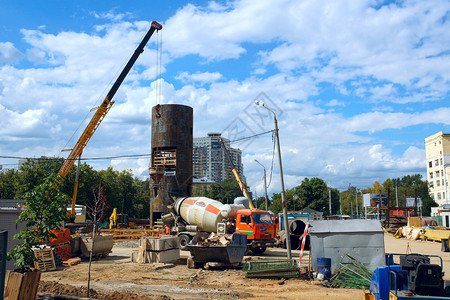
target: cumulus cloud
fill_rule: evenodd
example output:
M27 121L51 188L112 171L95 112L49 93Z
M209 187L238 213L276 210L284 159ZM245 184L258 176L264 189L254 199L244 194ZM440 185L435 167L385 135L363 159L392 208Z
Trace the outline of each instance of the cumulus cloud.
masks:
M342 102L336 99L333 99L324 105L332 107L339 106L345 106L345 103Z
M24 56L19 50L15 48L13 44L10 42L0 42L0 63L13 63L17 61Z
M286 184L288 188L298 184L306 177L321 177L334 186L348 186L348 182L364 187L381 178L396 177L412 172L424 172L424 150L418 146L437 127L449 128L448 90L450 74L448 51L450 40L446 15L450 10L448 2L439 0L384 4L367 1L303 1L273 0L261 1L242 0L219 3L211 2L204 5L186 4L170 14L163 24L162 78L158 77L155 43L157 39L152 39L116 95L115 104L85 149L84 155L92 157L150 152L150 128L151 108L158 103L177 103L194 107L194 136L202 136L212 131L228 133L226 129L235 128L240 132L229 139L250 136L273 129L273 114L261 107L255 107L253 101L263 91L271 100L266 104L277 112ZM22 28L21 33L26 47L20 48L34 67L12 66L24 56L10 41L0 43L0 116L2 120L0 152L46 155L55 154L66 144L73 144L92 116L89 110L101 101L114 80L150 25L147 21L133 20L127 12L114 10L91 13L96 23L88 30L83 32L75 30L48 34L46 25L36 29ZM262 194L262 169L253 160L258 159L272 174L271 192L279 192L279 177L277 161L273 154L273 136L270 132L233 145L243 150L245 174L249 184ZM145 176L148 160L142 159L92 163L96 167L104 169L108 163L121 170L130 168L136 176ZM390 132L400 136L412 128L422 128L411 141L390 137ZM46 139L46 146L29 147L29 139Z
M222 78L222 74L218 72L206 72L200 73L190 74L187 72L183 72L174 78L180 80L184 83L193 83L198 82L202 84L204 84L214 82L219 80Z

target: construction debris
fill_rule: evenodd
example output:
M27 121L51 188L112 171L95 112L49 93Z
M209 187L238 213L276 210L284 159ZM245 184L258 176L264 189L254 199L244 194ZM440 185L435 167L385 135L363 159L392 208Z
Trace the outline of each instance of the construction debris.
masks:
M204 233L198 232L192 241L193 242L187 246L190 252L190 256L188 259L188 268L206 267L204 268L217 267L222 268L235 267L240 265L247 249L247 236L240 233L228 234Z
M296 260L290 259L286 260L278 260L270 261L266 260L258 261L249 261L244 264L243 271L246 272L246 278L292 278L299 277L299 268Z
M63 266L73 266L78 264L81 263L81 259L77 257L75 258L71 258L67 260L63 261Z
M204 236L200 235L196 236L198 238L193 240L193 243L197 242L197 245L204 246L225 246L229 244L232 240L232 234L219 234L212 232L209 236L205 238Z
M341 262L338 272L330 279L331 287L347 287L360 289L362 288L369 289L373 272L371 269L362 264L352 257L347 254L343 257L349 261L345 263Z

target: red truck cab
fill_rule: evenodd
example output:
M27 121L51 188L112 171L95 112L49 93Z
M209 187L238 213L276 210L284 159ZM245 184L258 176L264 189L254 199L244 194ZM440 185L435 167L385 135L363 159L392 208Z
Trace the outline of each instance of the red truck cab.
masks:
M265 211L257 209L242 209L237 212L236 223L236 231L247 235L248 247L254 254L261 254L265 251L267 247L271 247L275 245L276 225L273 221L272 215Z

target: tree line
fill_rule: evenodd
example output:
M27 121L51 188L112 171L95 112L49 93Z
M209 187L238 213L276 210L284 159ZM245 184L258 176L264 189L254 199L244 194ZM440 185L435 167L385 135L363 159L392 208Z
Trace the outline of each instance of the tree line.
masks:
M95 170L85 162L80 165L78 190L76 203L82 205L91 206L95 199L94 192L101 185L104 189L108 205L105 215L108 217L112 212L113 208L117 208L119 213L125 213L135 218L148 218L149 214L150 199L149 180L141 180L135 177L129 170L118 171L109 166L106 170ZM22 199L24 194L40 184L48 177L57 173L64 162L64 158L54 158L42 157L39 159L28 159L25 163L20 166L19 170L8 170L0 173L0 199ZM72 198L75 180L76 168L74 165L60 184L60 191L65 195L68 201Z
M355 214L362 211L362 193L389 193L390 205L395 207L396 201L396 195L398 195L400 207L404 197L420 197L423 202L423 215L430 215L432 206L438 206L430 197L428 193L428 183L418 174L384 180L383 184L375 181L372 187L361 190L354 186L350 186L344 190L330 187L321 178L305 178L300 185L286 190L286 199L288 211L300 210L309 208L329 214L329 200L331 195L331 206L333 214L340 214L341 205L343 214ZM86 163L82 163L80 167L77 204L89 206L94 200L93 190L101 184L104 189L108 205L105 216L109 216L114 207L120 212L125 213L134 218L148 218L150 201L149 179L141 180L134 177L130 170L118 171L109 166L106 170L95 170ZM18 170L9 170L0 173L0 199L20 199L24 194L43 182L45 178L58 172L64 162L63 158L54 158L42 157L36 160L28 159ZM232 203L236 197L241 197L242 193L235 179L227 179L219 183L213 184L207 189L195 186L192 192L192 196L202 196L217 200L223 203ZM61 192L66 195L68 201L72 197L75 179L76 167L72 166L71 170L61 184ZM275 213L281 212L281 193L273 193L269 203L269 210ZM265 197L258 197L254 202L255 206L265 210Z
M354 215L363 213L363 194L368 193L388 193L391 208L395 206L398 198L399 207L404 206L404 197L412 198L417 197L421 198L423 205L423 215L428 216L431 214L431 207L439 206L429 195L427 181L423 181L421 174L407 175L401 178L387 179L381 184L376 180L372 187L360 190L354 186L350 186L344 190L327 186L326 182L319 178L305 178L300 185L285 191L286 197L287 211L298 211L308 208L323 212L325 216L330 214L329 205L331 197L331 210L332 214L340 214L342 205L342 214ZM203 196L218 200L223 203L233 203L233 199L242 195L237 182L233 179L227 179L218 184L212 184L209 190L199 189L194 189L194 195L199 196ZM282 209L281 200L281 193L273 193L269 205L269 210L275 213L279 213ZM261 209L266 209L265 204L265 197L259 197L254 200L254 205Z

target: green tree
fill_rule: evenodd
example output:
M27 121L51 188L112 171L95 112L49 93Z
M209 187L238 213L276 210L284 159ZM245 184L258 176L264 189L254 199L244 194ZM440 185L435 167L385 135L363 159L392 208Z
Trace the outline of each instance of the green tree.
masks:
M304 202L304 206L311 208L318 211L322 211L326 213L328 205L328 188L326 183L321 179L316 177L311 179L305 178L302 182L299 189L299 193Z
M0 199L15 199L16 192L20 183L19 182L19 175L17 171L13 170L8 170L5 172L1 172L0 175Z
M143 181L135 178L133 184L135 193L132 201L132 205L130 215L136 218L149 218L150 202L150 195L149 178Z
M286 207L288 211L298 211L308 207L318 211L322 211L325 215L329 215L329 188L323 180L319 178L305 178L299 186L286 190ZM275 213L282 211L281 198L281 193L274 193L272 196L272 201L269 209ZM331 189L331 195L332 209L333 213L336 213L339 207L339 195L337 189Z
M14 240L22 240L21 244L15 246L8 254L8 260L15 259L15 266L20 267L28 265L32 265L35 259L32 247L38 247L41 242L48 243L50 239L56 237L49 230L58 229L63 221L66 221L66 213L64 205L67 199L65 195L59 192L58 188L54 184L57 180L61 180L60 176L53 175L45 179L44 183L37 186L31 191L24 194L26 209L23 210L15 223L25 222L27 227L15 235Z
M270 210L276 214L282 212L281 193L274 193L272 196L271 205L270 203L269 210Z
M235 198L239 197L243 197L243 194L239 186L238 182L234 179L225 179L219 184L212 184L208 190L197 191L201 196L210 198L219 201L219 202L232 204ZM248 196L252 197L252 193L250 191ZM248 191L248 187L246 186L246 187Z
M108 213L111 214L113 209L117 208L118 212L128 214L132 211L132 207L133 205L132 201L134 198L135 190L135 186L133 186L133 176L129 170L124 170L120 172L113 169L110 165L106 170L102 170L98 172L103 185L105 194L108 201L109 206Z
M43 156L38 159L29 159L20 167L19 172L19 185L15 197L19 199L26 193L30 191L35 187L43 183L44 180L50 176L57 174L59 170L64 162L64 158L51 158ZM61 192L69 196L73 191L73 181L69 180L65 177L59 187ZM74 167L69 171L73 173L75 169Z

